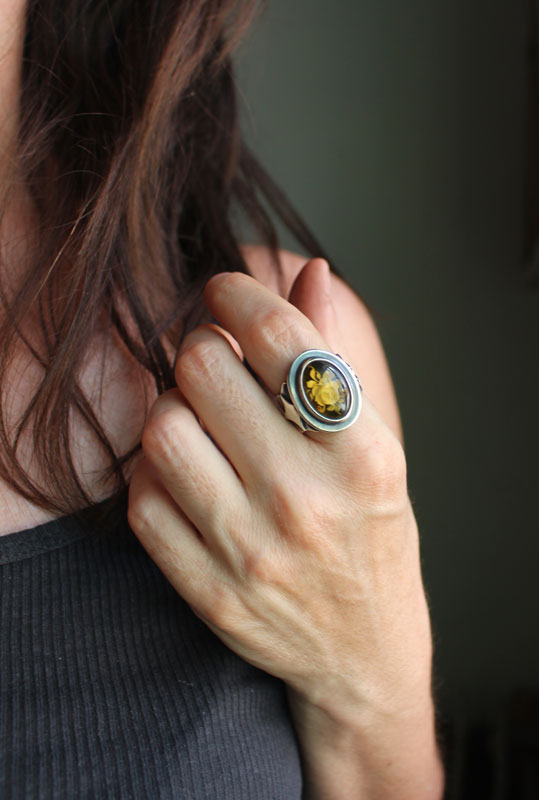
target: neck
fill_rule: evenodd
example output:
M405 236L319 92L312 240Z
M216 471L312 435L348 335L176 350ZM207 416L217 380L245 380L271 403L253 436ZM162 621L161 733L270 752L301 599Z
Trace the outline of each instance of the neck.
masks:
M11 173L15 149L18 123L22 57L25 23L26 0L0 0L0 176L3 183Z
M28 200L25 189L17 178L17 144L19 121L22 59L25 29L25 21L27 0L0 0L0 274L17 280L25 249L25 239L29 226Z

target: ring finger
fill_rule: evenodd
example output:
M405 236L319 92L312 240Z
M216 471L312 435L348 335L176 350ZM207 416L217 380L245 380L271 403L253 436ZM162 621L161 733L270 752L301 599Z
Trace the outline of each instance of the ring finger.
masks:
M293 361L306 350L330 350L327 343L309 319L295 307L242 272L214 276L208 283L205 292L205 299L210 311L223 326L238 342L249 364L274 396L278 394ZM357 428L342 431L335 430L330 436L325 432L309 432L309 438L339 451L342 445L348 447L352 438L357 438ZM363 443L367 441L365 434L372 427L371 410L367 403L368 411L362 415Z

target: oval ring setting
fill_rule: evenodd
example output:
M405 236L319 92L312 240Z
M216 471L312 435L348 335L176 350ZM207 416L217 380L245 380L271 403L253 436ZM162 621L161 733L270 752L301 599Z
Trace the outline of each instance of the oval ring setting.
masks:
M281 391L277 398L284 416L304 432L310 430L333 432L345 429L356 421L361 410L362 400L362 387L352 368L340 355L321 350L314 349L302 352L292 363L286 381L282 383Z

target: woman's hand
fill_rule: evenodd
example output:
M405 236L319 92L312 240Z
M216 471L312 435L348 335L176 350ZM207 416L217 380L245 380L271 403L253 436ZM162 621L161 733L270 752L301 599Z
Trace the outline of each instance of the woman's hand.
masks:
M252 664L285 680L310 779L311 796L332 798L377 797L406 797L440 797L430 695L431 643L429 620L420 573L417 529L407 493L405 461L401 445L365 395L359 420L345 432L302 434L282 416L274 402L243 365L227 338L214 326L200 326L186 338L178 355L175 372L178 388L159 396L152 408L142 439L144 455L133 475L130 488L128 521L147 551L192 609L226 645ZM336 350L346 356L345 342L327 341L302 311L242 273L220 274L209 281L204 295L208 308L239 347L272 396L278 393L292 361L303 350L314 348ZM337 318L329 297L327 275L310 261L296 282L291 298L316 317L317 296L322 296L320 328L327 333ZM405 730L416 744L406 766L401 763ZM340 758L344 791L334 784ZM353 365L361 380L361 363Z

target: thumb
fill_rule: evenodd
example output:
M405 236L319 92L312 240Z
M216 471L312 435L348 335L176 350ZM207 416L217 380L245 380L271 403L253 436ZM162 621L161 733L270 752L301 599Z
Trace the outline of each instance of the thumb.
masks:
M324 258L313 258L307 262L298 274L290 290L288 301L309 318L312 323L331 346L331 340L335 337L336 317L331 295L331 282L329 264Z

